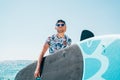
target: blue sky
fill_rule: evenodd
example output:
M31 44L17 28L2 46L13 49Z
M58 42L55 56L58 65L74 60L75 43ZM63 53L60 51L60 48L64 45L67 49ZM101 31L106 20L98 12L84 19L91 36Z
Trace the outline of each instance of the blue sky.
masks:
M58 19L62 19L66 21L67 26L67 30L66 34L70 36L72 39L73 43L78 42L82 30L86 29L90 30L94 32L96 36L106 35L115 34L120 34L120 1L118 0L59 0L31 0L0 0L0 60L4 60L31 59L35 60L37 59L43 45L48 36L49 36L56 33L55 29L55 24Z

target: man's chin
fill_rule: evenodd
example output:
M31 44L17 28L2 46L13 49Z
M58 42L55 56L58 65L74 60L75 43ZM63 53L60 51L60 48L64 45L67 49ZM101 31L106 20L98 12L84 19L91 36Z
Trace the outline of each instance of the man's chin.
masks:
M64 33L64 31L56 31L59 33Z
M57 33L64 33L64 31L60 31Z

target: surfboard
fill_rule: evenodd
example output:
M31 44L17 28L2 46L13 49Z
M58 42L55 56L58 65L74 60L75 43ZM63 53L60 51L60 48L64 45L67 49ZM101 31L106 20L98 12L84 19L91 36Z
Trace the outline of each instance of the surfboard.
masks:
M83 75L83 59L81 51L77 44L76 44L74 45L73 45L69 47L64 49L57 52L52 55L47 56L43 58L41 69L42 70L41 73L41 80L81 80ZM34 76L34 72L36 67L36 62L35 62L31 64L20 71L18 73L15 78L15 80L35 80Z
M94 37L94 33L92 31L88 30L84 30L81 32L80 41L82 41L89 38Z
M85 40L84 40L79 43L78 44L82 52L84 64L83 73L83 79L81 80L120 80L120 35L104 35L106 36L101 36L92 38Z
M42 64L41 80L119 80L120 78L120 35L107 35L105 36L95 37L87 39L70 46L70 47L64 49L59 51L53 55L52 55L45 57L44 58ZM34 73L36 65L36 62L32 64L23 69L19 72L18 73L15 79L16 80L34 80Z

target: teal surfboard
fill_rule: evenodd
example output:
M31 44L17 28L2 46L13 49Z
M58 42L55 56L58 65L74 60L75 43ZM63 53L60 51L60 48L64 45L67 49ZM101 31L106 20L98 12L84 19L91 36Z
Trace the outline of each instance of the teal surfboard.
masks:
M107 36L95 37L82 41L79 43L78 44L82 52L84 64L83 76L82 80L120 80L120 35L105 35Z

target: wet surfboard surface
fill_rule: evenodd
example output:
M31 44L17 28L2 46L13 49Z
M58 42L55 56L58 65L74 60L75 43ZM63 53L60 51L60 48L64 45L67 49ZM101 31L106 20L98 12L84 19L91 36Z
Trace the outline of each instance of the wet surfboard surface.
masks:
M83 59L81 51L79 47L77 46L79 45L72 45L69 47L59 51L52 55L50 55L46 57L43 58L43 60L41 70L42 70L41 75L41 80L82 80L83 72ZM31 64L25 68L20 71L16 76L15 80L35 80L34 75L33 77L36 66L36 62L35 62Z
M120 35L108 35L104 36L96 37L89 39L85 40L79 43L78 44L82 52L84 64L83 76L83 80L120 80Z

